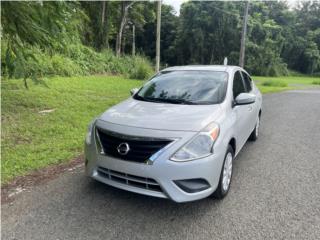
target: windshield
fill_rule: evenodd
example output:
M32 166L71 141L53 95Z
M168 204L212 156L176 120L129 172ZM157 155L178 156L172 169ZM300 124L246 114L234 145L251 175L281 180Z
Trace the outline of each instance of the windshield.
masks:
M227 86L227 78L228 76L226 72L210 71L166 71L160 73L146 83L134 97L135 99L139 100L155 102L164 102L176 104L214 104L221 103L225 97Z

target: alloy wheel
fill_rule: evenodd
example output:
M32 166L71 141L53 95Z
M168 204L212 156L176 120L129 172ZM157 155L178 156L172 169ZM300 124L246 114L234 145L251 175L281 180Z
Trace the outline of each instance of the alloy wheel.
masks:
M223 171L222 187L224 191L228 191L231 180L232 172L232 162L233 158L232 153L228 152L228 155L227 153L225 161Z
M255 129L255 136L258 137L259 133L260 121L260 117L258 117Z

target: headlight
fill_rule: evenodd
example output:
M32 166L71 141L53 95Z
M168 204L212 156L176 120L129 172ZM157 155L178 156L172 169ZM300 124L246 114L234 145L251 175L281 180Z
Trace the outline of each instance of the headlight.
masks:
M171 158L171 160L176 161L188 161L196 159L205 157L211 154L212 154L213 146L214 143L218 137L219 133L219 128L218 124L214 123L211 123L199 133L190 141L187 143L176 152Z
M91 144L92 134L93 126L96 120L95 118L88 126L87 132L85 140L86 144L90 145Z

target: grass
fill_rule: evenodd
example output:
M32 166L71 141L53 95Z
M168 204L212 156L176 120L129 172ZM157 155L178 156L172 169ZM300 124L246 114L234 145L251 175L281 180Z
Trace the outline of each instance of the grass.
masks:
M81 154L83 150L83 143L88 123L95 117L113 105L128 97L130 89L142 85L142 81L127 79L116 76L92 76L88 77L60 77L52 78L47 80L48 88L38 85L32 85L29 91L23 88L22 80L10 80L2 81L2 134L1 138L2 148L2 184L7 182L17 176L24 175L32 170L41 168L51 164L61 163ZM38 112L47 109L55 109L51 113L42 114Z
M268 86L264 86L259 84L257 85L259 89L261 92L261 93L265 94L270 93L274 93L284 91L291 90L295 88L289 87L280 87Z
M269 80L280 80L288 84L289 85L299 84L304 85L308 85L312 84L313 81L318 79L318 80L320 79L316 77L312 77L303 75L304 76L291 76L273 77L266 77L256 76L252 78L255 80L261 82Z
M253 78L256 83L256 84L262 93L271 93L288 90L298 88L302 88L307 86L311 86L316 81L320 81L320 79L315 77L311 77L303 75L299 76L294 76L272 77L262 77L258 76L254 77Z
M49 88L39 85L31 85L29 90L25 90L21 80L2 80L2 134L1 138L2 148L2 185L17 176L24 175L33 170L53 164L65 162L77 156L83 152L83 143L88 123L108 108L116 104L129 96L129 89L143 85L142 81L127 79L117 76L89 76L85 77L57 77L46 80ZM304 77L283 77L279 78L259 77L253 77L260 89L263 93L282 91L293 88L292 84L312 85L313 81L320 79ZM54 109L53 112L42 114L38 111ZM279 80L288 84L286 85L274 83Z
M316 79L318 80L313 80L312 84L315 85L320 85L320 79Z
M270 79L272 80L267 80L262 82L261 84L262 86L273 87L288 87L288 84L282 80Z

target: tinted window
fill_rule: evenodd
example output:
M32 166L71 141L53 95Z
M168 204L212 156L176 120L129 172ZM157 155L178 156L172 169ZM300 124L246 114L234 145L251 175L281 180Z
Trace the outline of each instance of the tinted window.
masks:
M146 83L138 93L134 97L135 99L140 100L148 101L165 102L179 104L216 104L222 102L225 97L227 86L227 80L228 76L226 72L208 71L169 71L165 72L162 72Z
M234 76L233 85L233 93L234 99L241 93L246 92L243 82L242 77L239 71L237 71Z
M243 75L244 82L247 92L250 92L252 89L252 84L251 86L252 82L250 81L252 81L248 74L247 74L244 72L242 72L242 77Z

